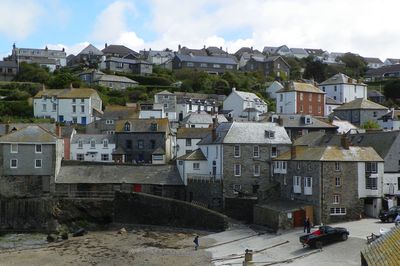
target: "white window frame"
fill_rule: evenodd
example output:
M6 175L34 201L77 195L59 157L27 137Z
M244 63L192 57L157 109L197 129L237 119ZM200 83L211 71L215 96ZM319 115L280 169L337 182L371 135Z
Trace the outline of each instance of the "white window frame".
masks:
M104 154L101 154L101 161L109 161L110 156L109 155L108 153Z
M83 149L83 140L79 139L78 142L78 149Z
M108 148L108 143L109 145L108 139L104 139L103 142L103 148L106 149Z
M193 163L193 170L200 170L200 163Z
M335 171L340 171L341 170L340 163L341 162L335 162Z
M83 105L81 105L81 113L85 113L85 106Z
M15 168L13 169L18 168L18 159L10 159L10 168ZM15 161L16 163L14 167L12 162Z
M233 194L236 194L234 195L238 194L238 191L241 191L241 185L239 184L233 184L232 186L233 192Z
M301 194L301 176L293 176L293 193L297 193Z
M235 158L239 158L241 155L241 149L240 145L234 145L234 156Z
M336 207L332 208L330 208L330 214L331 216L335 216L346 215L346 208Z
M77 153L76 156L76 160L79 161L85 161L85 157L83 153ZM82 159L82 160L79 159L80 155Z
M271 158L273 158L277 157L278 153L278 151L277 147L271 147ZM275 149L275 152L272 151Z
M258 177L259 176L260 176L261 169L260 164L254 164L253 169L253 175Z
M10 153L18 153L18 144L10 144ZM16 147L16 149L13 149L13 147Z
M334 194L333 197L333 204L340 204L340 195L338 194Z
M43 149L42 145L43 144L35 144L35 153L42 153L42 147ZM38 147L40 147L40 151L38 151Z
M259 158L260 156L260 149L258 145L254 145L256 146L253 146L253 157L255 158Z
M234 176L241 176L241 164L234 164ZM238 169L238 173L237 171Z
M35 159L34 162L34 167L37 168L42 168L42 159ZM37 162L40 162L40 166L37 165Z
M336 187L340 187L342 185L341 178L340 176L336 176L335 179L335 185Z
M90 149L95 149L96 147L96 141L93 139L91 139L90 142ZM93 144L94 142L94 146Z
M304 195L312 195L312 177L304 177Z

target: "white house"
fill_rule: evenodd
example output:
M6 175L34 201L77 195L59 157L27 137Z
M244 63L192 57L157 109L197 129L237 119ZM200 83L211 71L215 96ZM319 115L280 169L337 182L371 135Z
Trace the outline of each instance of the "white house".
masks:
M155 104L141 104L140 106L139 119L159 118L166 118L164 110L164 106L161 104L153 103Z
M273 83L269 85L266 89L266 92L269 98L274 99L276 99L276 92L284 87L280 82L276 81L273 82Z
M198 149L193 151L178 158L177 159L177 167L181 177L185 185L187 185L187 181L188 177L193 176L197 177L198 178L209 176L209 174L207 164L207 160L206 158L200 149Z
M34 116L41 118L51 118L58 122L66 122L85 125L95 121L102 113L102 101L96 90L87 88L71 88L65 89L54 89L48 90L44 88L35 95L33 100Z
M203 111L199 111L201 112L194 112L190 113L184 118L182 122L181 122L183 127L190 128L208 128L213 125L214 121L213 120L214 118L218 120L216 122L220 123L224 122L228 122L224 115L219 114L217 115L212 115Z
M112 157L112 153L116 147L115 136L108 134L75 134L72 138L70 146L70 156L71 160L85 161L108 162L113 162Z
M325 107L325 116L329 116L333 111L336 108L340 106L341 106L341 104L332 98L327 96L326 98Z
M211 128L186 128L182 127L177 129L176 140L176 153L177 151L176 157L178 158L193 151L198 149L197 143L206 136L211 133Z
M367 85L363 83L356 79L351 78L341 73L339 73L319 84L319 88L326 93L326 95L332 98L341 104L353 101L357 98L362 98L367 99Z
M363 58L367 63L368 68L372 68L374 69L379 68L383 66L384 66L384 64L379 58L369 57L365 57Z
M254 120L258 120L258 115L268 112L267 104L255 94L248 92L238 91L233 87L232 91L227 98L223 101L223 110L233 110L233 119L237 119L241 117L248 117L249 112L255 113L254 112L258 113Z
M377 119L377 121L381 128L385 130L400 130L400 110L395 110L393 109L388 112L388 113Z

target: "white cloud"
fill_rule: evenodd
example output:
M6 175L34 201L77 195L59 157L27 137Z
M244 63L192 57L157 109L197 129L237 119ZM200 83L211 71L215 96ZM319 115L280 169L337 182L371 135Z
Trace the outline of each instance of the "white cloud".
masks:
M34 32L39 21L40 16L43 15L44 11L41 6L37 4L35 0L23 0L19 1L11 0L1 0L0 13L1 13L0 20L0 33L4 34L9 38L18 40L26 38Z
M130 31L126 21L126 16L135 16L137 12L134 5L130 2L124 1L116 1L111 4L98 15L95 23L93 31L90 38L96 42L102 42L112 44L120 44L124 45L133 49L138 49L143 47L144 40L138 37L134 31Z
M71 45L57 44L47 44L43 46L47 46L49 49L53 49L60 50L64 48L67 54L72 54L76 55L91 43L88 42L87 41L83 42Z

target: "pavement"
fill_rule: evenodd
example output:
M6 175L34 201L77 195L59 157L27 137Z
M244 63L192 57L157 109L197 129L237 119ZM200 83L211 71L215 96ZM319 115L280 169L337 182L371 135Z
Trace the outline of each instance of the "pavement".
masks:
M388 229L394 227L394 223L382 223L377 219L368 218L357 221L348 222L333 224L330 226L339 227L344 227L348 229L350 233L348 240L327 245L320 250L302 246L299 241L299 237L304 234L302 228L297 228L292 230L284 231L279 234L263 233L258 230L256 231L245 225L235 224L226 231L219 233L208 235L200 238L200 245L204 249L212 254L212 263L217 266L224 265L242 265L244 260L244 254L246 249L253 250L253 260L251 265L316 265L361 265L360 252L366 245L366 237L372 234L380 234L381 229ZM317 226L311 230L317 230Z

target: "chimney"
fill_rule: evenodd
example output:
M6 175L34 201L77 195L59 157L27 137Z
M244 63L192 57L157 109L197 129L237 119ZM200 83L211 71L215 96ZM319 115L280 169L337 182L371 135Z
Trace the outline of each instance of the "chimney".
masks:
M251 52L253 52L253 46L251 46Z
M349 139L348 139L346 134L342 134L341 141L341 145L344 149L348 150L350 146L350 142Z
M56 136L59 138L61 138L61 127L59 123L56 123Z
M106 44L105 42L105 48L109 47L108 46L107 42Z
M42 90L45 91L46 90L45 85L43 82L42 86Z
M291 154L291 159L295 159L296 157L296 146L292 145L291 148L291 152L290 150Z
M232 92L236 91L236 88L234 86L232 89Z
M181 45L179 43L178 48L178 53L181 49Z
M217 138L216 128L217 126L217 118L213 118L212 133L212 141L214 142Z
M204 44L203 49L206 49L206 45L205 46Z

